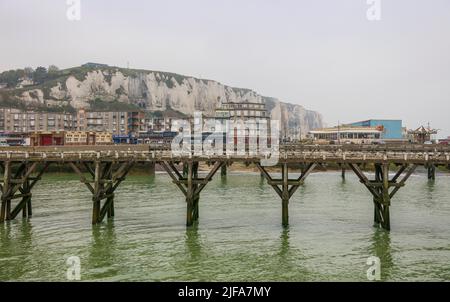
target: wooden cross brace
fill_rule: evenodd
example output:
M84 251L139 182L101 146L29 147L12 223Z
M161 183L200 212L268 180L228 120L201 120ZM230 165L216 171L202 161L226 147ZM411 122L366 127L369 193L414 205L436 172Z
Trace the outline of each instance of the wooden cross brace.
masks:
M191 167L192 172L188 172L186 177L182 175L178 169L173 162L158 162L164 169L172 179L173 183L175 183L185 196L188 197L189 193L194 196L200 194L201 192L212 179L215 174L222 165L222 162L218 162L214 163L213 167L210 171L204 178L200 178L196 175L196 171L192 168L193 163L187 163L188 167ZM193 189L195 185L195 190Z
M390 217L389 208L391 204L391 199L393 198L400 188L404 186L406 182L415 170L417 166L416 164L402 164L399 169L393 177L389 180L389 164L375 164L375 180L369 180L368 178L358 165L353 163L349 163L350 168L352 169L359 179L361 183L363 183L372 195L374 204L374 222L376 226L380 226L386 230L390 230Z
M198 178L198 162L189 161L184 163L183 172L180 172L173 162L170 161L166 162L163 161L159 163L165 170L186 198L187 209L186 224L187 226L191 226L194 221L198 220L199 214L199 202L200 194L221 166L225 164L224 162L215 162L209 173L203 178Z
M266 179L269 185L271 185L279 196L282 198L287 196L289 200L296 191L304 182L307 177L314 169L316 165L315 163L311 163L307 165L306 169L304 169L299 177L293 179L289 179L288 174L288 166L286 163L282 164L282 179L274 179L265 168L260 163L256 163L257 168L259 169L262 174Z
M107 214L108 218L114 217L114 192L134 165L134 161L126 162L121 162L117 163L113 162L104 162L96 161L92 163L84 162L82 163L88 173L93 179L87 179L76 162L69 162L69 164L78 175L82 183L84 183L92 194L93 208L92 223L95 224L102 222ZM103 206L101 204L101 200L105 200Z
M272 178L268 171L258 162L254 163L266 179L269 185L271 185L282 201L282 225L286 227L289 223L288 206L290 199L296 191L304 182L307 176L315 169L316 163L309 163L306 167L302 172L298 178L293 179L289 179L288 163L283 163L281 166L281 179L276 179Z
M0 185L1 195L1 201L0 222L4 222L6 220L11 220L17 217L18 214L22 211L24 217L28 217L32 216L31 196L32 197L31 191L51 163L44 163L43 167L39 172L37 170L39 163L35 162L31 164L27 162L20 162L17 170L13 174L13 164L10 160L1 165L3 172L3 178ZM16 206L11 211L11 201L15 199L20 199ZM31 174L37 171L37 175L32 178Z

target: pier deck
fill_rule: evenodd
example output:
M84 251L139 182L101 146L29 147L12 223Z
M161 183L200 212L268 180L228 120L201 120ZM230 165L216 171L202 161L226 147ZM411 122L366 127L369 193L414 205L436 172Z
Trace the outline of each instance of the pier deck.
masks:
M226 175L226 167L235 162L240 162L247 165L254 164L279 196L282 202L282 225L288 226L288 208L289 200L317 165L336 164L353 171L372 196L374 205L374 225L390 230L389 208L393 197L413 173L417 166L422 165L428 168L428 179L435 179L435 167L441 165L450 166L450 147L443 145L282 145L279 150L263 154L240 153L206 154L197 155L192 152L177 154L161 147L153 149L147 145L120 145L118 146L75 146L53 147L0 147L0 167L3 175L0 186L2 194L1 203L0 222L13 219L21 212L23 217L30 217L32 213L31 201L32 197L32 189L45 172L49 165L55 163L69 165L92 194L93 207L92 224L101 223L105 217L112 218L114 214L114 192L132 168L135 163L148 163L154 168L155 163L162 166L186 198L187 210L186 223L189 227L199 216L199 201L201 192L220 168L222 175ZM274 169L280 169L281 178L274 178L262 163L269 158L276 159L277 164ZM360 165L373 164L376 176L371 180L363 171ZM198 168L200 163L208 163L210 170L205 177L199 177ZM288 174L293 167L301 167L301 174L293 178ZM398 166L393 177L388 174L393 165ZM13 209L12 200L19 200Z
M203 162L216 161L249 162L256 163L263 159L273 157L278 158L278 163L335 163L339 164L352 163L393 163L397 164L406 163L412 163L420 165L432 164L437 165L450 165L450 146L421 146L417 145L370 146L353 145L335 146L331 145L317 146L289 146L281 147L279 151L265 154L257 154L233 152L229 154L207 154L197 155L189 152L174 155L170 150L149 150L149 146L141 145L134 146L111 146L37 147L0 147L0 162L6 161L53 162L78 161L130 161L147 162L170 161L184 161L191 160Z

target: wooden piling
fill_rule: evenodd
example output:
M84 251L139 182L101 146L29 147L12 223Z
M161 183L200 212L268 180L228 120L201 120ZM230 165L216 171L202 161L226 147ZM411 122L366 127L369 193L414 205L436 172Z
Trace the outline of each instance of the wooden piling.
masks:
M25 218L30 217L32 213L31 201L32 197L31 191L34 186L48 167L49 163L45 163L43 168L36 177L31 177L31 174L35 171L38 166L38 162L30 163L25 161L23 162L19 162L17 168L13 174L13 164L11 161L7 161L3 166L3 185L0 185L2 194L1 199L2 204L0 214L0 222L15 219L20 212L22 212L22 217ZM13 208L12 206L12 200L20 200Z
M9 220L10 200L8 195L10 178L11 178L11 163L12 162L8 161L4 163L4 174L2 190L1 205L0 222L4 222L5 220Z
M383 164L382 167L382 177L383 181L382 192L382 202L381 200L382 206L382 227L387 230L390 230L390 216L389 209L391 204L389 192L390 185L389 180L389 164Z
M428 180L433 180L433 181L435 180L436 172L436 168L434 164L428 164L427 167Z
M186 226L191 226L193 223L193 206L194 192L192 179L193 177L193 163L191 162L186 163L187 169L187 191L186 202L187 206L186 219Z
M184 194L186 202L186 226L192 226L194 222L198 220L199 216L199 204L200 194L221 166L225 164L224 162L215 162L213 167L205 178L199 178L198 173L199 162L188 161L183 164L183 169L181 173L172 161L164 162L165 161L159 163L166 171L180 190Z
M98 160L94 162L94 168L90 167L89 163L85 163L85 167L87 164L87 170L93 179L88 181L75 162L69 162L69 164L72 168L79 176L82 183L84 183L92 194L93 207L92 214L92 224L97 224L102 222L105 217L110 218L114 217L114 192L126 176L134 164L134 161L117 163L118 168L115 170L113 162L102 162ZM105 200L103 206L101 200ZM95 184L92 187L91 183Z
M348 164L351 168L373 196L374 210L374 226L382 228L386 230L390 230L390 210L391 200L401 187L403 187L408 179L412 174L418 165L413 164L403 164L392 179L389 179L389 163L377 163L374 165L375 169L375 180L369 180L368 178L357 164ZM398 183L398 179L403 175L403 177Z
M268 172L259 162L255 164L266 179L269 185L271 185L282 201L282 225L286 228L289 224L289 212L288 214L289 201L295 192L304 181L308 175L312 172L316 165L315 163L311 163L306 166L301 174L298 178L289 179L288 164L286 163L281 164L281 179L274 179Z
M227 175L227 167L226 165L222 165L221 168L221 175L222 177L226 177Z
M101 188L102 184L100 184L100 177L101 169L100 162L96 160L95 164L94 175L94 191L92 199L93 201L92 222L92 224L95 224L99 222L100 210L100 206L101 198L100 200Z
M289 225L289 217L288 208L290 196L289 197L288 174L288 167L286 163L285 162L282 166L282 183L283 181L282 190L282 225L285 227Z
M192 220L194 221L198 221L199 217L199 203L200 197L198 192L197 194L198 187L198 183L194 183L196 184L193 184L193 201ZM194 162L192 167L193 171L192 170L194 180L198 180L198 170L199 164L198 162Z

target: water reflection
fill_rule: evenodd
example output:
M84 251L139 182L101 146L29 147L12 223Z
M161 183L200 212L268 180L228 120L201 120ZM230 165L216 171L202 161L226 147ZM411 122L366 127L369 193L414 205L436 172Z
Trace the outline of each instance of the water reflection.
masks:
M5 222L5 223L0 224L0 255L4 253L5 249L10 245L11 237L11 227L9 222Z
M13 280L19 280L27 274L29 270L28 264L34 260L32 257L33 253L33 228L27 219L23 219L22 221L17 223L14 221L5 222L0 229L0 259L2 259L2 268L0 271L0 280L8 281Z
M259 187L260 189L264 189L264 188L267 184L267 182L264 176L263 175L259 175Z
M281 260L283 260L283 262L286 260L289 253L290 248L289 237L289 227L285 227L287 228L283 228L282 232L280 236L280 242L281 242L279 255Z
M121 263L121 258L120 260L116 253L117 239L114 226L114 220L109 220L106 224L96 225L92 225L92 238L89 250L88 263L87 267L89 267L92 274L92 278L96 279L109 276L113 276L117 274L117 270L114 266Z
M219 176L220 182L220 186L218 187L222 188L226 188L227 184L227 176L225 175L221 176L223 175Z
M368 256L375 256L379 258L381 263L381 280L389 280L394 273L395 267L392 257L391 250L391 242L390 233L382 229L375 229L373 234L370 239L370 245L368 249Z
M295 280L297 281L308 280L308 276L313 276L312 272L306 268L306 258L304 254L297 248L291 246L291 240L292 240L289 227L282 229L280 236L279 251L277 254L278 258L277 263L273 263L274 270L278 272L277 273L275 280L285 281L288 280Z
M150 174L148 180L149 178L149 183L150 185L154 185L156 177L156 175L154 174Z
M191 261L196 261L200 260L201 256L201 243L199 238L198 229L198 222L195 222L194 225L186 229L185 245L189 255Z
M427 191L426 189L427 195L427 197L431 199L432 199L433 195L433 191L434 192L436 188L435 187L436 181L434 180L429 180L426 185Z

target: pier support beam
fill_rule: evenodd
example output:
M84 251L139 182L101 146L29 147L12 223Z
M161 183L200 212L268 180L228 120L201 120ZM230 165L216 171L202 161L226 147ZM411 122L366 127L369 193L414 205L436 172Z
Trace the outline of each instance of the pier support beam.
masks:
M188 161L183 164L183 170L181 173L173 162L160 162L160 164L166 171L184 195L185 195L187 208L186 217L186 226L191 226L199 217L199 204L200 194L221 166L226 163L218 162L214 163L213 167L205 178L198 178L198 162L192 161Z
M114 192L129 172L134 164L134 162L125 162L116 164L112 162L106 162L96 161L92 163L83 162L84 168L88 171L92 178L92 180L87 179L76 162L69 162L69 164L72 168L79 176L82 183L84 183L92 194L93 207L92 218L92 224L101 223L107 215L108 219L114 217ZM103 205L101 204L104 199Z
M390 215L389 208L391 204L391 200L401 187L403 187L408 179L416 169L417 165L413 164L402 164L392 179L389 178L389 164L385 163L386 164L375 164L375 180L369 180L368 178L357 164L349 164L350 167L373 196L374 210L374 226L384 228L382 229L390 230Z
M434 164L428 164L427 167L428 176L428 180L435 180L436 172L436 168Z
M226 177L227 173L227 167L225 164L221 166L221 175L222 177Z
M289 223L289 218L288 209L289 201L295 192L304 182L306 178L314 169L316 165L315 163L310 163L303 169L301 174L298 178L290 179L289 178L288 164L286 163L281 164L281 179L274 179L268 172L260 163L255 163L261 173L266 179L269 185L271 185L276 192L282 200L282 224L285 228Z
M32 195L31 191L43 174L49 165L49 163L45 163L42 169L38 171L39 162L36 162L31 164L27 162L20 162L15 172L13 172L13 164L10 160L2 164L3 172L3 177L2 184L0 184L0 188L2 193L1 198L0 222L15 219L20 212L22 212L22 218L32 217L32 202L31 204ZM19 201L13 209L11 206L14 199L19 199ZM33 172L37 172L37 176L32 176Z

